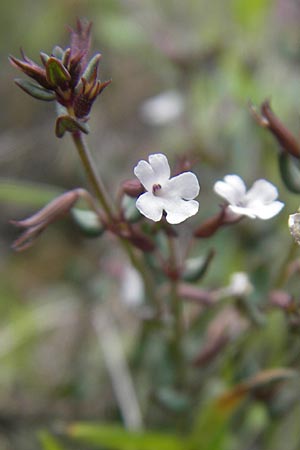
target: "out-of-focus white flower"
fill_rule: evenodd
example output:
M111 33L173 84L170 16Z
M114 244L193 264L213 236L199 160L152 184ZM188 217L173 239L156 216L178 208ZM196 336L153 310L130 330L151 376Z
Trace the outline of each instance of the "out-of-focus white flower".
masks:
M143 120L147 123L151 125L164 125L175 120L180 116L183 111L184 107L183 98L179 92L175 91L166 91L154 97L145 100L141 107L141 113Z
M300 245L300 212L299 212L289 215L288 225L291 234L297 244Z
M122 301L129 307L136 307L140 305L143 301L144 295L144 288L142 280L140 274L130 265L126 265L124 268L121 279L121 284L120 288Z
M193 199L199 194L200 187L196 175L191 172L184 172L170 179L170 169L167 158L164 154L153 154L148 157L149 162L141 160L134 169L135 174L147 191L147 192L139 196L136 202L137 209L146 217L156 222L162 218L163 211L166 211L166 220L172 224L177 224L196 214L199 208L199 203Z
M216 291L216 295L217 299L219 299L230 296L237 297L244 297L250 294L253 290L253 286L251 282L247 273L243 272L234 272L231 276L228 285L217 290Z
M272 184L266 180L262 179L255 181L252 187L247 192L245 182L237 175L228 175L224 177L224 181L217 181L214 186L214 191L229 202L228 208L234 213L239 216L245 215L251 218L259 218L264 220L272 218L279 213L284 206L284 203L276 200L278 196L277 188Z
M238 297L247 295L251 293L253 289L253 286L249 279L247 273L243 272L236 272L231 275L229 286L226 288L230 291L231 295L236 296Z

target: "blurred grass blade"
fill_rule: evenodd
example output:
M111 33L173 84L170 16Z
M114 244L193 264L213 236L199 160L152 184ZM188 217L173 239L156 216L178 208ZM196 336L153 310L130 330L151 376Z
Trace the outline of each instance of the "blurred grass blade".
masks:
M102 446L109 450L165 450L187 450L188 448L185 441L176 435L152 432L131 432L117 425L105 424L95 424L75 423L68 428L68 435L73 438L81 441L87 444L91 444L97 446Z
M237 403L244 398L249 393L254 389L264 387L271 383L284 381L295 377L299 373L293 369L285 368L275 368L262 371L257 374L249 379L235 386L219 398L219 405L221 409L226 409L231 408Z
M42 447L43 450L65 450L65 448L60 444L56 438L55 438L50 434L46 431L41 431L38 435L39 439L41 443Z
M219 407L218 399L213 399L201 408L194 424L192 432L190 436L188 448L192 450L228 450L231 446L231 438L230 419L238 404L233 404L226 411Z
M21 206L28 205L36 207L40 207L52 200L55 197L61 194L64 190L57 187L42 184L23 181L11 180L3 178L0 178L0 202L5 202L5 203L21 205Z

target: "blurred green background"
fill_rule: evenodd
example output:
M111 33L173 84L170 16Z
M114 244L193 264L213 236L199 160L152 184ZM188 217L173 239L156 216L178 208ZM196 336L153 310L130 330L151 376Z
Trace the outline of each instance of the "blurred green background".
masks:
M52 103L36 102L15 86L12 79L21 75L6 60L9 53L18 57L21 46L29 57L38 62L40 50L50 53L54 45L68 46L68 25L75 27L76 17L86 17L93 22L93 50L102 52L101 78L113 81L96 102L90 122L91 132L88 138L100 171L112 195L116 195L120 182L132 176L132 166L152 152L165 152L174 166L179 155L187 155L192 159L201 184L200 211L188 226L195 226L218 210L219 200L212 191L214 182L229 173L239 173L249 186L259 177L266 178L278 186L280 199L287 204L281 215L268 223L248 221L220 232L208 242L200 242L194 254L214 248L217 254L203 284L207 287L225 286L233 272L246 271L255 287L251 299L253 307L264 311L264 327L253 324L233 342L214 364L194 372L200 383L195 389L193 407L182 413L194 423L201 412L199 429L214 437L215 420L201 417L207 393L219 392L262 370L277 367L299 367L299 330L288 323L281 312L269 310L267 292L274 286L292 244L287 227L287 217L299 207L299 197L288 192L279 178L276 155L277 143L253 121L247 106L249 100L258 105L268 97L274 109L294 133L299 135L300 85L300 3L296 0L207 0L163 1L113 0L11 1L0 6L1 97L0 174L1 229L0 278L0 447L5 450L32 449L58 450L62 447L46 433L37 433L45 429L64 434L64 424L74 420L122 421L101 340L91 319L96 314L111 314L129 360L133 355L132 370L147 426L173 432L176 413L157 405L157 411L148 407L150 393L164 384L164 371L155 377L155 366L164 356L157 336L144 348L138 346L139 320L137 312L124 303L122 294L127 262L112 238L86 239L68 218L50 227L30 250L20 254L13 253L10 246L18 232L9 224L9 220L27 217L59 191L87 185L78 157L69 138L57 139L54 134L55 109ZM204 449L299 449L300 443L299 381L292 380L273 399L251 399L229 426L223 425L223 438L198 446ZM203 315L190 342L191 355L201 348L208 325L217 312L209 311ZM88 448L76 442L66 440L65 448ZM287 288L298 296L297 279ZM153 448L175 448L173 442ZM125 448L150 448L138 443ZM101 448L123 448L120 443Z

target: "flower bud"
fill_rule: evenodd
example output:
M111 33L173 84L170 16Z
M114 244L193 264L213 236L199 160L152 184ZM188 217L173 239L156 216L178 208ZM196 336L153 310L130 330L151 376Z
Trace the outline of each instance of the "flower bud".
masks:
M287 129L273 112L270 106L269 101L265 100L261 106L261 117L252 105L250 105L250 110L253 116L259 125L263 127L268 129L273 135L276 139L284 151L297 158L300 158L300 144L290 131Z
M144 188L138 179L129 179L131 180L127 180L122 183L122 191L130 197L136 198L137 197L143 193L145 189Z
M298 212L294 214L289 215L288 224L290 232L295 242L299 245L300 245L300 212Z

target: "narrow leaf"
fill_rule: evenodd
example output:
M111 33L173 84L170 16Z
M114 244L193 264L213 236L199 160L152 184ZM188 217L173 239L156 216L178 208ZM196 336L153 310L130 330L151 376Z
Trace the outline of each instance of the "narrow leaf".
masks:
M59 116L56 121L56 126L55 130L56 136L60 138L64 136L65 132L73 132L78 130L84 132L82 133L88 134L89 130L89 128L87 124L78 121L71 117L67 115L62 115L64 116Z
M31 96L37 99L45 101L53 101L55 98L55 93L40 86L35 83L25 79L15 79L15 83L24 91Z
M61 61L54 57L50 57L47 62L46 65L46 70L47 80L52 86L56 87L60 86L63 87L66 83L70 81L71 77L69 73L65 67L63 65Z
M300 169L297 167L296 162L289 154L285 152L281 152L278 157L279 168L282 179L287 189L294 193L300 193Z
M104 447L108 450L131 450L135 449L144 450L188 450L184 440L176 435L151 432L131 432L117 425L105 424L95 424L75 423L68 428L68 435L85 443Z

